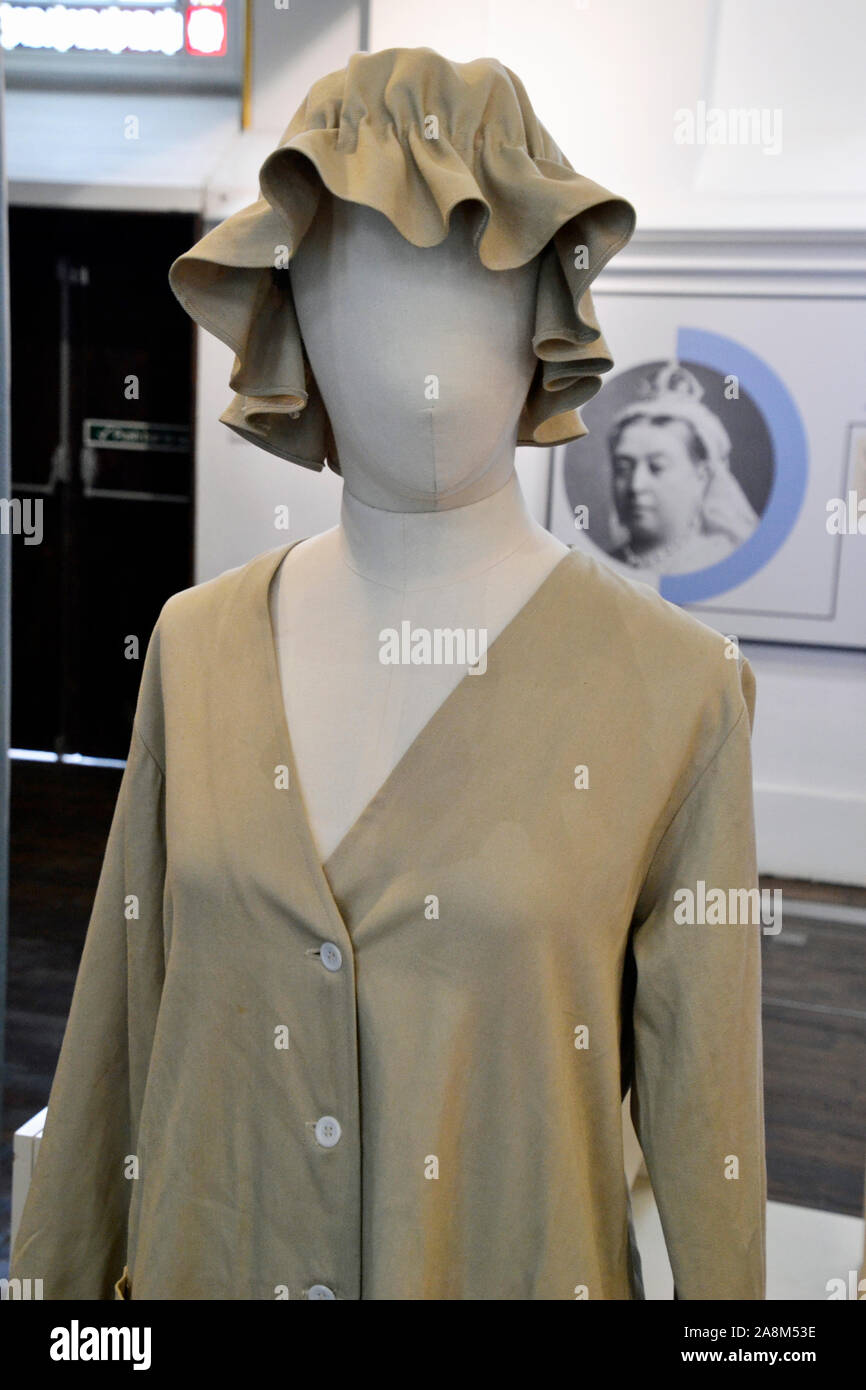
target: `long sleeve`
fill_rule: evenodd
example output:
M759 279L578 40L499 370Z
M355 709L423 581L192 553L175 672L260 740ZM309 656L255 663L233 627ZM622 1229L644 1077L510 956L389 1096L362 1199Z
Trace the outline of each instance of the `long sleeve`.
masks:
M645 1157L674 1275L676 1299L764 1299L766 1186L761 1021L761 924L755 897L758 886L752 796L750 734L754 714L755 680L747 661L730 683L736 692L725 701L731 715L714 752L708 757L661 837L639 898L632 943L636 973L633 1007L634 1068L630 1109Z
M45 1299L112 1299L126 1263L127 1222L135 1175L135 1147L137 1126L164 973L162 914L165 864L163 774L136 725L114 812L59 1059L49 1097L46 1123L12 1256L11 1277L42 1279Z

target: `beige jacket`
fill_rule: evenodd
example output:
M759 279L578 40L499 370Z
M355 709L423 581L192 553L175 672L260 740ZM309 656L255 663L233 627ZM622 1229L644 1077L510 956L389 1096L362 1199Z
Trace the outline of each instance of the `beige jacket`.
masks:
M725 640L654 593L571 550L490 647L484 674L466 674L412 744L323 868L298 792L269 617L268 590L286 546L171 598L162 609L144 664L134 729L31 1186L13 1254L12 1276L42 1278L48 1299L641 1299L623 1166L620 1101L628 1086L681 1300L764 1298L765 1189L760 1012L760 924L682 923L682 891L754 889L756 884L750 761L754 682L748 662L727 658Z

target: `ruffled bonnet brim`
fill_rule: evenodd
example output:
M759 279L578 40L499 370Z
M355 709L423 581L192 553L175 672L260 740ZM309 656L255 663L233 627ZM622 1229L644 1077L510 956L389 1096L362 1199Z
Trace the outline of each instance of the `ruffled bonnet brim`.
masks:
M235 359L229 382L235 398L219 418L239 435L278 456L320 471L325 461L339 473L339 460L327 413L306 358L292 300L288 263L313 220L322 192L379 210L412 245L431 248L445 239L454 206L468 202L477 208L473 237L481 262L491 270L516 268L540 255L533 340L537 366L518 426L517 444L547 446L587 434L578 409L601 388L601 375L614 365L595 313L590 286L602 268L633 234L636 218L632 204L574 170L536 118L519 78L491 59L456 65L425 48L355 55L346 69L315 84L279 143L260 168L260 198L210 231L169 268L170 286L191 317L232 349Z

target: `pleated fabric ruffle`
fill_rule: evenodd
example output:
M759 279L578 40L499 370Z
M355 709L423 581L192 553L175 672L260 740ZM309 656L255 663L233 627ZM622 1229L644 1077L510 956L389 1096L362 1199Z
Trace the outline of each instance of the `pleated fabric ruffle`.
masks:
M316 82L260 171L258 199L211 230L169 268L170 287L192 318L230 347L236 356L229 382L234 398L219 418L238 434L276 455L319 471L325 463L340 473L337 450L327 413L306 357L292 299L288 264L314 217L322 192L379 210L413 246L434 247L447 236L452 208L465 202L473 207L473 241L481 262L491 270L516 268L540 255L533 347L538 363L518 426L518 444L546 446L586 435L578 409L601 388L601 375L614 365L595 313L590 286L602 268L633 234L637 215L629 202L575 171L537 118L519 78L493 58L455 64L426 47L354 54L347 67Z

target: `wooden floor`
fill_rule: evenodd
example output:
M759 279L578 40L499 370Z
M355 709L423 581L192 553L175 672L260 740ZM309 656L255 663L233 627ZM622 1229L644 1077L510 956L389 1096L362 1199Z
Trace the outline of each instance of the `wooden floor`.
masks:
M797 917L794 907L785 910L783 929L776 937L764 936L763 1003L765 1102L769 1196L777 1201L863 1217L866 1174L866 921L843 922ZM791 888L784 896L795 901L799 895Z
M768 1175L770 1199L862 1217L866 1144L866 891L768 879L762 885L784 889L784 928L777 937L764 936L764 1036ZM6 1049L7 1077L0 1148L0 1266L8 1255L12 1132L46 1104L62 1036L120 778L120 770L12 761L9 972ZM792 905L798 899L820 913L827 903L827 916L798 917ZM860 921L832 920L839 908L864 910Z

